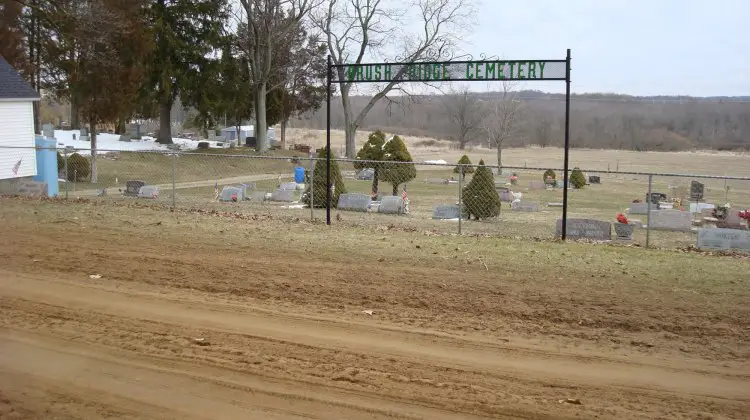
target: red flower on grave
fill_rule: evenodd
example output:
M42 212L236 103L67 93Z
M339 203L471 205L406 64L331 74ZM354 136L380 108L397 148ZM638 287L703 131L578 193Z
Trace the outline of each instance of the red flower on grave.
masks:
M621 213L618 213L617 216L617 221L622 224L628 224L629 222L629 221L625 215Z

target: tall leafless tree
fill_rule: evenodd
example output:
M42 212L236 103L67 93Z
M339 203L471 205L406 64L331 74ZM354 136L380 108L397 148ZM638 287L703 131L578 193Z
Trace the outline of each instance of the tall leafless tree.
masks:
M498 99L492 102L487 118L484 120L483 125L489 139L492 147L496 148L498 166L502 169L502 151L503 147L507 142L519 138L522 134L522 101L518 98L516 88L516 82L508 81L502 82L502 90Z
M257 147L259 151L267 150L269 146L267 135L267 113L266 94L273 89L272 82L278 79L278 74L287 72L287 69L281 69L274 65L279 49L287 48L289 40L299 33L299 29L303 19L309 14L312 9L321 5L323 0L239 0L245 15L240 17L240 23L247 26L247 35L240 43L247 57L254 88L256 117L255 122L255 133Z
M443 98L446 114L454 127L455 138L459 144L459 149L463 150L474 135L480 133L485 115L485 111L478 96L469 91L468 87L463 87L455 91L451 92Z
M314 15L313 21L326 36L330 55L335 65L357 65L372 60L406 63L412 63L428 60L436 60L450 56L450 50L456 47L458 38L471 26L470 18L473 14L473 0L328 0L328 8ZM397 82L408 69L405 65L392 75L392 80L374 87L374 95L356 115L351 102L353 82L339 84L340 92L344 113L346 144L346 155L353 159L357 151L355 141L356 133L375 104L393 92L406 93L397 87ZM338 67L337 80L345 80L344 68ZM405 27L420 28L412 33L404 32ZM412 18L418 20L418 25L413 22Z

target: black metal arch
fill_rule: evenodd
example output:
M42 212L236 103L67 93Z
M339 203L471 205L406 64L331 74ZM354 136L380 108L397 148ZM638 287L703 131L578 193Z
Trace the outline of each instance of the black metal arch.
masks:
M469 56L469 60L453 61L430 61L406 63L387 63L333 64L331 56L328 56L327 87L327 128L326 147L328 152L326 159L326 224L331 225L331 182L330 175L331 145L331 104L332 84L336 83L423 82L466 81L470 82L483 81L562 81L566 82L565 110L563 209L561 232L561 239L566 240L567 229L569 166L569 143L571 50L567 49L566 59L562 60L503 60L493 57L480 56L480 60L474 60Z

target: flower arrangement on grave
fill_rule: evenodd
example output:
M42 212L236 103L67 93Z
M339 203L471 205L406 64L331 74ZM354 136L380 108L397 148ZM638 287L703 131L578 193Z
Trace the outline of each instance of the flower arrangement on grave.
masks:
M512 186L513 185L517 185L518 179L518 175L517 177L516 173L513 173L509 179Z
M740 218L744 220L749 224L750 224L750 210L746 209L738 212L738 214Z
M725 220L728 215L731 208L730 203L723 204L725 205L715 207L712 212L712 217L719 220Z
M616 217L617 223L614 224L615 230L617 237L621 239L630 240L632 236L633 230L633 226L629 224L628 218L622 213L618 213Z

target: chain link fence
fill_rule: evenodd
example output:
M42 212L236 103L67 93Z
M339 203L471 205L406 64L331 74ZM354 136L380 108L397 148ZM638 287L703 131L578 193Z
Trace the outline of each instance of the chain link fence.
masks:
M195 208L237 212L263 212L281 217L308 218L324 222L329 214L332 223L431 232L512 237L522 239L552 239L560 236L564 187L562 170L552 168L504 167L473 165L332 159L328 178L326 159L282 151L282 156L256 156L238 148L194 152L172 151L97 151L96 174L91 173L91 150L58 149L60 197L117 201L143 200L181 208ZM568 175L568 237L575 238L581 234L592 240L617 240L642 246L687 247L696 243L696 230L701 227L721 227L747 230L747 221L739 217L739 211L750 208L750 178L721 176L603 171L597 172L574 169ZM325 209L330 195L331 213Z

